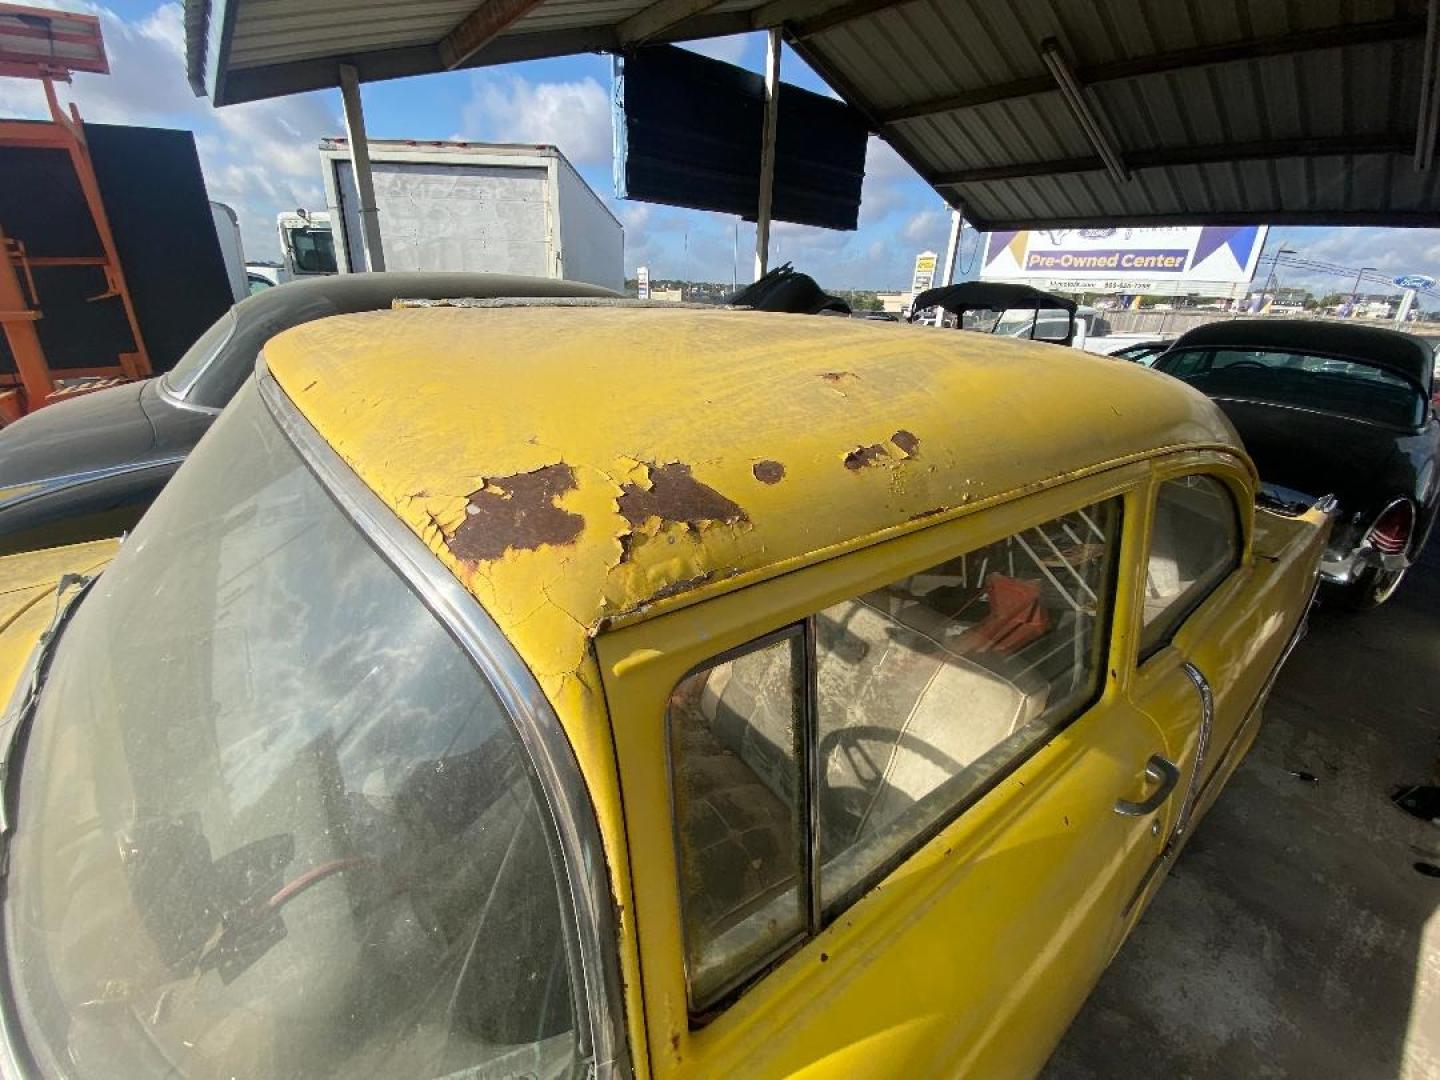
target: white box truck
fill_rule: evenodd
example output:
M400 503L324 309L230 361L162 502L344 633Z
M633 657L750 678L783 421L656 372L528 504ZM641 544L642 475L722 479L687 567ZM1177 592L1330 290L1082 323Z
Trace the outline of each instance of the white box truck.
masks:
M446 270L521 274L591 283L624 291L624 227L555 146L371 140L369 148L379 225L387 270ZM333 138L321 141L320 152L337 264L341 273L364 268L357 193L347 139Z

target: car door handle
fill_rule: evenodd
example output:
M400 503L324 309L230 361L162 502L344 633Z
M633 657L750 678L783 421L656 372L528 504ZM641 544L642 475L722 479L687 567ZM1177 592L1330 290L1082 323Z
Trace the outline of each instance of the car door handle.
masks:
M1180 777L1180 771L1178 767L1160 754L1155 754L1150 757L1146 767L1145 774L1150 781L1159 785L1153 793L1142 801L1137 802L1119 798L1114 805L1114 811L1118 814L1126 816L1143 816L1152 813L1159 808L1175 789Z

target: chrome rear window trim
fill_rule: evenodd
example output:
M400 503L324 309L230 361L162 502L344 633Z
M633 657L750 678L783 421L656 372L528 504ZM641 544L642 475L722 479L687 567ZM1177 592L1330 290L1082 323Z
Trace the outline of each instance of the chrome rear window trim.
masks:
M505 705L539 775L553 824L559 837L580 958L583 1006L577 1013L580 1054L590 1058L590 1074L599 1078L631 1074L625 1029L623 987L618 958L618 932L605 855L588 790L566 734L534 676L493 620L427 546L370 490L309 423L270 374L262 352L257 362L256 377L262 399L275 421L330 496L372 546L405 579L475 663Z

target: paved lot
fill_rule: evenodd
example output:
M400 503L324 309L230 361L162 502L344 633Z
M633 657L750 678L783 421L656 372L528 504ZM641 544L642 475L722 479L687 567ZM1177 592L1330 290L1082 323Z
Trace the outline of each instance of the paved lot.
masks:
M1440 863L1440 828L1395 809L1388 796L1396 785L1440 782L1440 541L1439 536L1389 606L1369 615L1347 616L1322 610L1276 685L1256 747L1193 837L1173 873L1079 1015L1044 1074L1045 1080L1278 1077L1440 1080L1440 879L1417 872L1415 862Z

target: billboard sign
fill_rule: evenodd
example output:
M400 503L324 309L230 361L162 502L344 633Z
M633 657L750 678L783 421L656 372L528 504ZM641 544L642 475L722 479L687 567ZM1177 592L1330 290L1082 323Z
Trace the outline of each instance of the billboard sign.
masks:
M938 256L934 251L926 251L918 254L915 261L912 279L911 292L912 297L917 295L933 286Z
M1421 274L1410 274L1400 276L1393 279L1393 284L1403 289L1428 290L1435 288L1436 282L1434 278Z
M650 278L648 266L639 266L637 269L637 298L641 300L646 300L650 299Z
M1023 283L1048 291L1178 295L1239 298L1245 296L1265 242L1266 226L1200 226L1188 227L1088 229L1052 229L1032 231L1001 231L988 234L981 280Z

